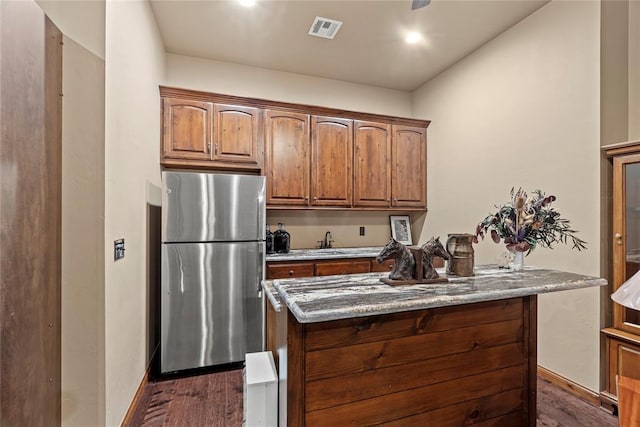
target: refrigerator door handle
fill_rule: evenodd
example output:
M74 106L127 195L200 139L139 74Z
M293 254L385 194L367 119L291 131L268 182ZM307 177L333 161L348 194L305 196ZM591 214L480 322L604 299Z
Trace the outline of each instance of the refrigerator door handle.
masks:
M257 224L258 236L258 240L265 240L265 219L266 221L265 215L264 198L259 196L256 200L257 206L256 212L259 213L256 215L257 219Z
M263 240L259 246L258 253L258 257L260 261L258 268L258 279L259 277L257 288L258 297L262 299L262 287L261 282L265 279L264 275L265 255L264 250L265 252L265 243Z

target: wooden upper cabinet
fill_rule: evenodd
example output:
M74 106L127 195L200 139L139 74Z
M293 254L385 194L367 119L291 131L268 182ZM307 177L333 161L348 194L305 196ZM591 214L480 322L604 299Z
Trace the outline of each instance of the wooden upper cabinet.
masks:
M421 208L426 207L426 128L397 125L392 125L391 169L392 183L392 207L406 207Z
M265 110L265 167L267 198L267 205L294 206L307 206L309 202L310 179L309 140L309 115L285 111L271 110Z
M223 162L234 162L261 166L261 152L259 148L259 140L262 132L261 110L257 108L220 104L214 104L214 141L213 160Z
M353 124L352 120L318 116L312 116L311 157L311 170L312 174L311 189L311 206L352 206L352 172L353 150Z
M167 158L191 160L211 160L212 112L213 104L208 102L169 98L164 98L163 103L162 157Z
M354 121L354 206L361 207L389 207L391 203L391 171L390 167L391 151L391 125L382 123L363 121Z

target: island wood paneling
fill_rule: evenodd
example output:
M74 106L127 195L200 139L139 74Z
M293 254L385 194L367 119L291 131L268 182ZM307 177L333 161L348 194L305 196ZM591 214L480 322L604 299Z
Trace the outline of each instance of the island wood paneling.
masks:
M300 324L289 312L288 319L287 380L288 426L354 425L490 425L535 426L535 324L536 296L521 298L318 323Z
M61 156L62 35L34 1L8 2L3 0L0 4L0 149L0 218L1 249L0 268L0 423L4 426L33 426L60 425L61 421Z
M307 351L392 339L448 330L452 328L461 328L494 322L498 319L503 320L515 320L523 317L523 304L517 299L511 299L466 305L462 305L426 310L350 319L333 322L329 332L322 323L307 325Z

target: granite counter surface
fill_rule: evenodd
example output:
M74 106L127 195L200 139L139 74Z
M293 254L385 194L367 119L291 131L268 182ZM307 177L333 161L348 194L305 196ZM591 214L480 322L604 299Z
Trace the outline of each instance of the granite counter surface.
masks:
M424 284L401 286L389 286L379 280L388 273L375 273L273 280L264 282L263 287L269 292L276 294L278 301L284 303L300 323L311 323L447 306L527 296L543 293L607 285L606 279L559 271L526 266L524 271L514 272L489 265L476 267L475 276L466 278L451 276L448 283ZM444 276L444 269L438 269L440 275Z
M279 261L299 261L325 259L362 258L376 257L381 251L383 247L360 247L358 248L339 248L317 249L300 249L292 250L288 253L284 254L272 254L266 255L266 262Z

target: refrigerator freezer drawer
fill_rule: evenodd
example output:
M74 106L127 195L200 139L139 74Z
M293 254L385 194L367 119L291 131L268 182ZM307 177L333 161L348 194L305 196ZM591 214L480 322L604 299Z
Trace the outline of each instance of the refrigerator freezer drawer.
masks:
M164 171L163 176L163 195L162 242L252 241L265 239L265 178L258 176L228 175L205 173L171 172Z
M259 287L263 276L264 252L264 242L238 242L232 243L220 242L216 243L197 243L163 244L162 249L161 340L160 364L162 373L234 362L243 361L246 353L262 351L264 346L264 303Z

